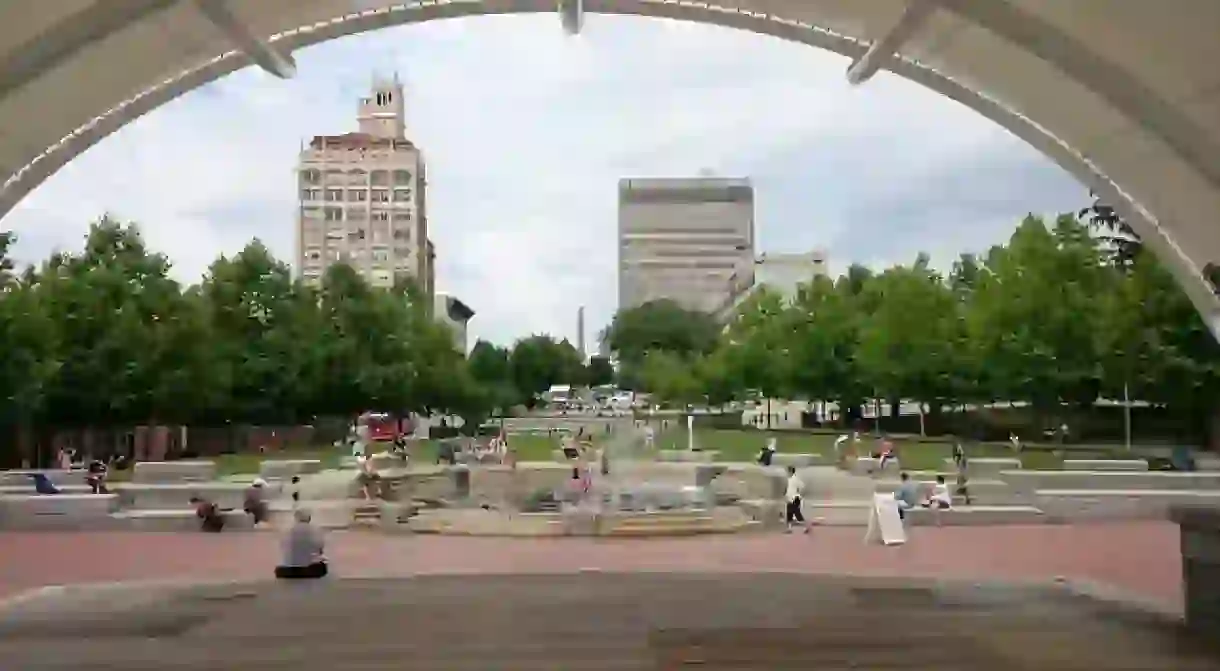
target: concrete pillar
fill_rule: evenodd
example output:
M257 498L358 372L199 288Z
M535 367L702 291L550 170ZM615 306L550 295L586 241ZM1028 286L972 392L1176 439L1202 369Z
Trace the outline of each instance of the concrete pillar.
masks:
M1183 585L1187 627L1214 640L1220 640L1220 506L1182 505L1172 507L1170 516L1180 527L1180 543L1183 567Z

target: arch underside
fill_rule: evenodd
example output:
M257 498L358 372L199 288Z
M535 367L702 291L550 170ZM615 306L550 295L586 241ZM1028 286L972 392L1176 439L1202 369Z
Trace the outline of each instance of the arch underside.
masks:
M1214 331L1220 334L1220 304L1199 271L1220 257L1220 71L1211 65L1220 61L1220 3L1209 0L1116 3L1109 0L923 0L935 6L928 20L899 48L904 57L885 60L884 67L971 108L1030 143L1118 209L1173 270ZM73 158L125 124L184 93L249 65L252 59L190 3L171 0L56 0L9 0L0 11L0 75L0 171L8 180L0 190L0 215ZM907 3L900 0L717 0L715 4L661 0L584 0L587 12L660 17L726 26L807 44L857 59L898 21ZM556 0L455 0L397 5L378 0L363 0L364 11L352 13L352 0L222 0L238 20L282 54L331 39L397 25L476 15L555 12Z

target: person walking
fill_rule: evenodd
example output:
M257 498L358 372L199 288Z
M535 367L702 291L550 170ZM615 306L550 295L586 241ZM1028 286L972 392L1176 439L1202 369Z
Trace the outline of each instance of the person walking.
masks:
M804 490L804 482L797 473L795 467L788 467L789 476L786 487L786 510L785 515L786 533L791 533L794 525L798 523L804 525L806 534L810 533L812 526L804 517L802 509L802 494Z

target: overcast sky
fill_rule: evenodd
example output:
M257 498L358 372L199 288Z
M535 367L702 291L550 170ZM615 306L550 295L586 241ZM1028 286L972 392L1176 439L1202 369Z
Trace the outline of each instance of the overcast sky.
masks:
M356 99L367 91L372 72L397 73L407 86L408 136L424 150L428 162L430 234L438 249L438 289L458 295L477 311L471 334L504 343L538 331L575 339L577 305L588 306L589 338L609 319L615 304L616 183L623 176L689 176L705 168L723 176L750 176L756 184L758 251L791 252L825 248L836 272L854 261L876 266L910 261L922 250L942 264L1005 239L1023 214L1071 211L1087 203L1087 193L1072 178L1024 144L962 106L885 73L859 89L846 85L844 58L823 51L729 29L641 18L591 16L581 37L567 37L550 15L473 18L400 28L332 42L297 54L299 75L287 83L250 69L183 97L104 141L48 181L2 222L19 235L18 257L35 261L56 248L77 250L89 222L105 211L141 223L150 246L169 255L179 279L194 283L216 255L235 252L256 235L287 261L293 257L295 191L294 166L302 138L354 130Z

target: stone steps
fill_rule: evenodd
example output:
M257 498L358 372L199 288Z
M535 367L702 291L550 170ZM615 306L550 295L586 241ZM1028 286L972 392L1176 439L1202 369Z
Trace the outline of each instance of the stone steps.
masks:
M1220 505L1220 491L1158 490L1147 489L1115 490L1087 489L1043 489L1036 491L1033 498L1037 505L1049 515L1066 521L1096 519L1166 519L1171 505L1194 503Z
M1108 491L1131 490L1215 490L1220 491L1220 473L1212 472L1060 471L1011 470L1002 472L999 477L1019 492L1032 493L1038 490L1104 490Z

